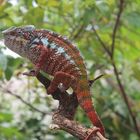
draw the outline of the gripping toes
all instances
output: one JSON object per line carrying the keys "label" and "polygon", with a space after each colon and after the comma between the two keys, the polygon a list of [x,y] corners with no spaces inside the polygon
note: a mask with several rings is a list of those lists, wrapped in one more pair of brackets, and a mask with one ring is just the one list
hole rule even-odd
{"label": "gripping toes", "polygon": [[84,140],[91,140],[89,139],[93,136],[92,135],[97,133],[97,131],[100,131],[100,128],[96,127],[93,127],[90,133]]}
{"label": "gripping toes", "polygon": [[28,72],[24,72],[23,75],[30,76],[36,76],[37,74],[35,70],[31,70]]}

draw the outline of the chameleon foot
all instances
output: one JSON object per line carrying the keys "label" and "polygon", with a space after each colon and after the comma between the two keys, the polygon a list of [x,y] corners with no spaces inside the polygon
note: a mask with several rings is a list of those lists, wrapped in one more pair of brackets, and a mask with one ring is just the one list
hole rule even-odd
{"label": "chameleon foot", "polygon": [[90,140],[91,137],[94,133],[95,135],[97,131],[100,131],[100,129],[96,127],[93,127],[90,133],[84,140]]}
{"label": "chameleon foot", "polygon": [[60,83],[58,86],[58,87],[63,94],[67,89],[64,87],[63,83]]}
{"label": "chameleon foot", "polygon": [[[58,84],[58,86],[59,90],[63,93],[68,89],[66,88],[65,87],[63,84],[64,83],[62,83]],[[47,94],[51,94],[55,92],[57,90],[55,88],[49,87],[47,89]]]}

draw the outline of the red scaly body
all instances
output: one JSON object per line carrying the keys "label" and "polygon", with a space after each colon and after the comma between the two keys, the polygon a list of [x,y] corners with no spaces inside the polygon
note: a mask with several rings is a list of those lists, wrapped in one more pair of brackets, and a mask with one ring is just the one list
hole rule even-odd
{"label": "red scaly body", "polygon": [[84,110],[89,118],[96,127],[100,128],[100,132],[104,135],[104,128],[99,117],[98,116],[92,104],[92,101],[90,93],[90,88],[88,84],[87,74],[85,66],[82,58],[79,51],[76,46],[72,44],[69,40],[51,31],[47,30],[38,30],[34,28],[36,27],[30,26],[27,26],[23,27],[14,27],[7,30],[3,32],[5,39],[5,45],[12,50],[20,55],[29,59],[35,66],[35,70],[31,72],[24,74],[34,76],[41,70],[42,70],[47,73],[54,76],[54,78],[50,85],[48,89],[48,93],[50,94],[54,92],[58,87],[61,84],[65,90],[69,88],[69,87],[73,87],[72,88],[76,94],[80,105]]}

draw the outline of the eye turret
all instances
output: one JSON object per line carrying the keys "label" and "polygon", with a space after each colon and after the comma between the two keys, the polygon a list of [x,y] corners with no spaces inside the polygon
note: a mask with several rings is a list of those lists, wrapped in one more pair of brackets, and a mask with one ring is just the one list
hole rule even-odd
{"label": "eye turret", "polygon": [[21,29],[17,28],[15,31],[16,34],[19,35],[23,35],[23,31]]}
{"label": "eye turret", "polygon": [[18,34],[22,34],[22,32],[20,29],[18,30],[17,31]]}
{"label": "eye turret", "polygon": [[20,27],[25,31],[31,31],[35,29],[35,26],[33,25],[28,25]]}

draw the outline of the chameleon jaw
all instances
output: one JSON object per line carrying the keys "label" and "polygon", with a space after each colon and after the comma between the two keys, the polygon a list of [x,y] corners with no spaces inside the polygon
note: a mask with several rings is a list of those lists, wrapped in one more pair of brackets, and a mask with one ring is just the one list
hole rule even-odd
{"label": "chameleon jaw", "polygon": [[2,30],[2,34],[6,35],[10,33],[11,32],[17,28],[15,27],[11,27],[7,29],[3,31]]}

